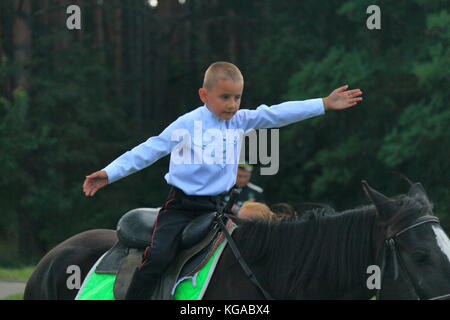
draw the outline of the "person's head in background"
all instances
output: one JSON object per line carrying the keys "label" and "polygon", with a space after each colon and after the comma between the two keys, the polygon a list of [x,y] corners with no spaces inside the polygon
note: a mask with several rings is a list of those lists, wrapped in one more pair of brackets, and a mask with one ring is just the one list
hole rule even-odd
{"label": "person's head in background", "polygon": [[276,219],[276,215],[272,212],[268,206],[262,203],[255,202],[251,202],[247,201],[242,206],[239,211],[237,216],[242,219],[257,220],[271,220]]}
{"label": "person's head in background", "polygon": [[249,164],[239,164],[238,169],[236,183],[237,188],[241,188],[245,187],[248,183],[250,181],[253,169],[253,166]]}
{"label": "person's head in background", "polygon": [[283,219],[294,219],[298,216],[293,206],[287,203],[276,203],[271,206],[271,210],[278,218]]}

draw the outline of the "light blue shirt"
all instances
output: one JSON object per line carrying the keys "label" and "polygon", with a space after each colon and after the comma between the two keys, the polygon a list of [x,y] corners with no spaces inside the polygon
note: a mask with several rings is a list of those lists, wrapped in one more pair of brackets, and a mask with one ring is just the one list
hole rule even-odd
{"label": "light blue shirt", "polygon": [[[224,139],[224,143],[233,144],[223,148],[234,152],[231,156],[234,161],[218,161],[211,163],[202,158],[202,154],[213,139],[209,136],[210,140],[205,139],[205,133],[223,133],[223,137],[233,129],[242,133],[261,128],[277,128],[325,113],[322,98],[299,101],[291,101],[272,106],[262,105],[255,110],[241,109],[229,120],[222,120],[210,111],[205,105],[181,116],[167,127],[160,135],[152,137],[116,159],[103,169],[107,172],[109,184],[135,172],[143,169],[172,152],[170,160],[169,172],[164,176],[167,183],[177,187],[189,195],[217,195],[229,190],[236,182],[239,155],[242,139]],[[177,155],[184,155],[192,161],[188,163],[180,163],[179,157],[174,156],[173,150],[178,151]]]}

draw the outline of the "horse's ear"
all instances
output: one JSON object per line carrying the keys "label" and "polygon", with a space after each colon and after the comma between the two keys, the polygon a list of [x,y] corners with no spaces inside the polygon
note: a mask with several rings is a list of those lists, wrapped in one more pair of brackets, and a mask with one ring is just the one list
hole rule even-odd
{"label": "horse's ear", "polygon": [[411,186],[409,192],[408,190],[408,194],[410,197],[414,197],[420,195],[425,195],[426,197],[426,193],[424,188],[421,183],[417,182],[418,183],[415,183]]}
{"label": "horse's ear", "polygon": [[370,201],[375,205],[378,215],[383,219],[387,219],[394,215],[395,215],[397,207],[394,201],[389,198],[381,193],[370,187],[366,180],[362,180],[362,187]]}
{"label": "horse's ear", "polygon": [[424,188],[421,183],[414,183],[408,192],[408,196],[409,196],[418,200],[428,206],[432,209],[432,204],[428,197]]}

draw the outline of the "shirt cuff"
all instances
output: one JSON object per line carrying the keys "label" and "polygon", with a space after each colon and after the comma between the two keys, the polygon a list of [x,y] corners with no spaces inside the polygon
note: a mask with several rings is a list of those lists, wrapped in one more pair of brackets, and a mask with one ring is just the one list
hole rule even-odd
{"label": "shirt cuff", "polygon": [[321,115],[325,114],[326,110],[325,111],[325,106],[322,98],[315,98],[317,99],[312,99],[310,100],[314,107],[312,107],[316,110],[314,111],[318,114],[316,115]]}
{"label": "shirt cuff", "polygon": [[108,184],[110,184],[120,179],[121,177],[121,176],[118,169],[115,167],[109,165],[101,170],[105,171],[108,177]]}

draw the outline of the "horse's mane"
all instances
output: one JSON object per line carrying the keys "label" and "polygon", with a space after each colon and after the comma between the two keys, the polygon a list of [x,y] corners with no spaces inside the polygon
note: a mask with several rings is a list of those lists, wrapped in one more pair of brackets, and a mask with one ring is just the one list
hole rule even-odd
{"label": "horse's mane", "polygon": [[[341,297],[351,289],[367,290],[366,283],[368,276],[366,272],[368,266],[374,263],[372,231],[377,217],[374,205],[366,205],[349,210],[338,212],[327,206],[310,210],[300,217],[294,220],[258,221],[241,221],[240,225],[234,236],[244,258],[252,265],[264,265],[264,270],[254,270],[257,276],[271,294],[276,298],[302,298],[299,293],[314,296],[322,294],[323,298],[332,297]],[[404,195],[392,198],[400,204],[396,220],[402,220],[406,216],[415,216],[425,214],[426,206],[414,198]],[[319,282],[321,288],[329,288],[328,292],[318,291]]]}
{"label": "horse's mane", "polygon": [[268,290],[277,298],[302,298],[295,295],[299,292],[298,288],[303,288],[302,292],[314,290],[313,286],[319,281],[323,281],[332,291],[343,291],[353,286],[363,278],[367,279],[367,273],[361,274],[361,268],[369,266],[372,224],[375,216],[373,206],[366,206],[339,213],[330,208],[318,208],[310,210],[296,220],[286,221],[246,221],[239,227],[235,237],[245,259],[252,264],[263,261],[264,269],[271,272],[260,271]]}

